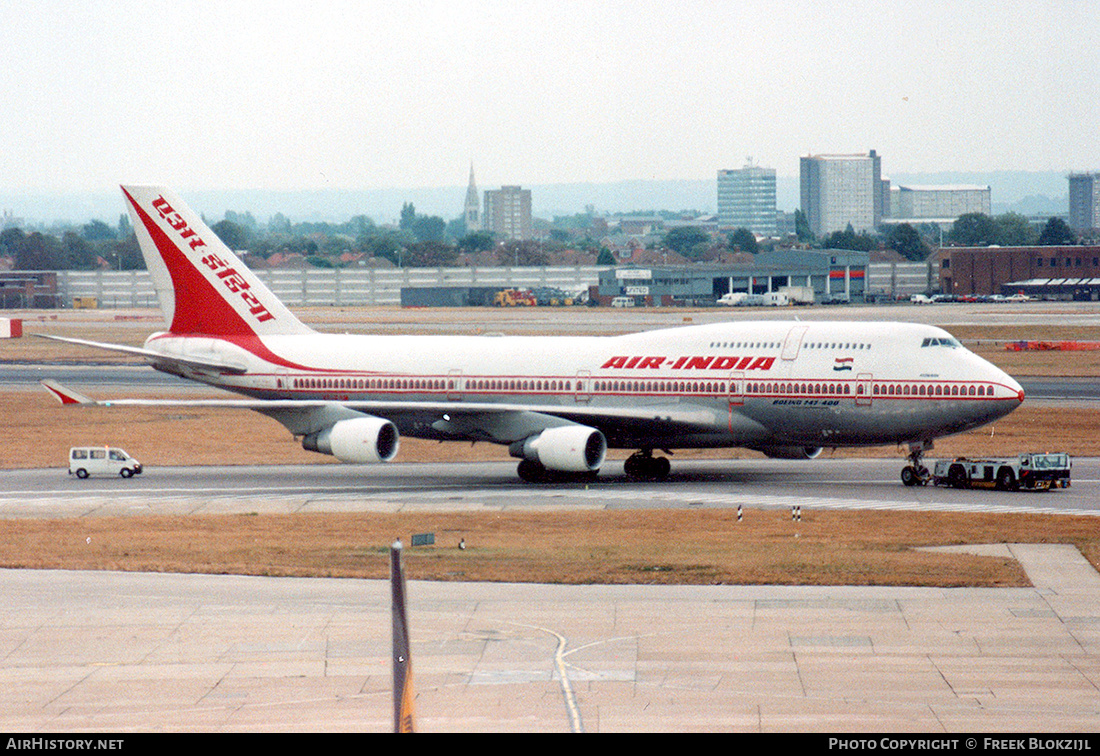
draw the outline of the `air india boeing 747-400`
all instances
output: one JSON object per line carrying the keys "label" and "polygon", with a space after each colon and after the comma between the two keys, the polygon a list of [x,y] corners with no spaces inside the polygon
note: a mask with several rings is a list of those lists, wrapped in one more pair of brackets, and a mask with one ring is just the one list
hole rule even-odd
{"label": "air india boeing 747-400", "polygon": [[[988,424],[1014,410],[1025,398],[1020,385],[1003,371],[971,352],[943,329],[918,324],[784,321],[715,323],[615,336],[524,337],[322,334],[301,323],[175,193],[157,186],[124,186],[123,193],[169,329],[151,335],[141,348],[72,339],[66,341],[140,355],[155,369],[231,391],[239,397],[202,400],[111,400],[110,405],[199,405],[251,409],[278,420],[308,449],[351,463],[385,463],[397,455],[400,436],[442,440],[484,441],[508,446],[525,481],[597,475],[609,448],[636,450],[625,462],[627,476],[660,480],[669,473],[669,459],[653,452],[690,448],[747,447],[777,458],[814,458],[822,448],[906,444],[909,458],[901,479],[910,486],[928,479],[921,457],[935,439]],[[64,404],[94,402],[52,381],[43,382]]]}

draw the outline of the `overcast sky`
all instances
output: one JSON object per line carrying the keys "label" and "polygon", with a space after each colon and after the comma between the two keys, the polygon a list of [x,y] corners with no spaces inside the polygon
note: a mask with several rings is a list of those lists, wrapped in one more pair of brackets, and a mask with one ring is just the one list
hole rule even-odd
{"label": "overcast sky", "polygon": [[839,2],[580,0],[309,2],[8,0],[0,5],[0,138],[0,190],[109,191],[124,182],[164,182],[179,189],[236,188],[290,189],[448,186],[465,183],[472,161],[480,186],[656,179],[708,179],[720,168],[739,168],[747,159],[794,177],[802,154],[879,151],[885,173],[1010,170],[1043,171],[1100,170],[1100,16],[1095,2],[926,0],[901,3],[843,0]]}

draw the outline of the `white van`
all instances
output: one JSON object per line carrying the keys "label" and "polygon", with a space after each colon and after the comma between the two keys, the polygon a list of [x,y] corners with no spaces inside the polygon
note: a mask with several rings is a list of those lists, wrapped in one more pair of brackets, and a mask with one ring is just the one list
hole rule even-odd
{"label": "white van", "polygon": [[621,296],[612,299],[611,306],[614,307],[633,307],[635,303],[633,297]]}
{"label": "white van", "polygon": [[86,478],[91,474],[117,474],[124,478],[128,478],[141,473],[144,468],[140,462],[129,456],[127,452],[119,448],[103,447],[75,447],[70,449],[69,460],[69,474],[73,474],[82,479]]}
{"label": "white van", "polygon": [[730,292],[722,295],[717,301],[718,305],[729,306],[737,306],[749,295],[745,292]]}

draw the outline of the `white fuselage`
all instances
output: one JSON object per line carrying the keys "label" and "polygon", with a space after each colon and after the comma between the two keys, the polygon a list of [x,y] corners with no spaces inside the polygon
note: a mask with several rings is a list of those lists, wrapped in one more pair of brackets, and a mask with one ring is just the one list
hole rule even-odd
{"label": "white fuselage", "polygon": [[162,353],[232,361],[247,368],[239,374],[187,368],[181,375],[256,398],[375,403],[408,437],[462,438],[460,431],[439,424],[448,404],[464,407],[507,404],[600,428],[613,448],[852,446],[925,441],[983,425],[1010,412],[1024,399],[1020,386],[1004,372],[962,347],[945,331],[929,326],[898,323],[780,322],[733,322],[662,330],[615,337],[397,336],[312,334],[267,336],[243,340],[178,337],[163,333],[150,337],[145,347]]}

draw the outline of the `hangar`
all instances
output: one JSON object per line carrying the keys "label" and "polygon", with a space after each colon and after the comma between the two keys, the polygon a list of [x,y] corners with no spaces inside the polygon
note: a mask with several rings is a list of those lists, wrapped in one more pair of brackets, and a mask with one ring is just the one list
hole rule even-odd
{"label": "hangar", "polygon": [[815,302],[864,301],[866,276],[869,259],[868,253],[848,250],[814,250],[793,249],[760,253],[750,263],[715,265],[613,267],[599,272],[598,297],[601,306],[608,306],[617,298],[628,298],[637,306],[702,306],[713,304],[724,294],[734,292],[761,294],[776,292],[783,287],[812,287]]}

